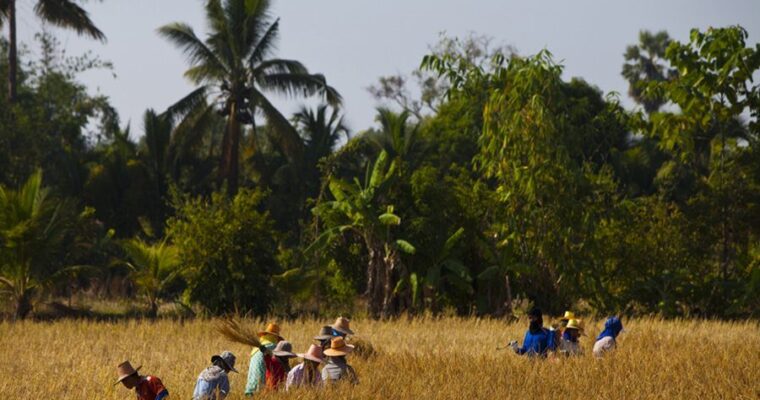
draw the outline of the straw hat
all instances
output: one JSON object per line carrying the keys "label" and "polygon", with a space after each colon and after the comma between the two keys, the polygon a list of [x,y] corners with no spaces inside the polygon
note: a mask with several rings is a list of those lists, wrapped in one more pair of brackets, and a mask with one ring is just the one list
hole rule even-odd
{"label": "straw hat", "polygon": [[581,321],[577,319],[570,319],[565,329],[574,329],[580,331],[582,335],[584,330],[584,329]]}
{"label": "straw hat", "polygon": [[320,346],[311,345],[306,353],[296,354],[302,358],[320,363],[324,362],[322,350]]}
{"label": "straw hat", "polygon": [[229,370],[237,373],[238,372],[234,367],[236,360],[236,358],[234,354],[228,351],[224,351],[220,355],[216,355],[212,356],[211,361],[213,363],[218,360],[223,361],[227,366]]}
{"label": "straw hat", "polygon": [[277,343],[277,344],[272,352],[273,355],[280,357],[284,357],[293,358],[298,357],[292,351],[292,347],[291,343],[283,340]]}
{"label": "straw hat", "polygon": [[565,311],[564,316],[560,319],[564,321],[566,320],[570,320],[575,319],[574,313],[571,311]]}
{"label": "straw hat", "polygon": [[354,350],[354,346],[346,344],[344,338],[340,337],[336,337],[332,339],[330,348],[324,351],[324,355],[329,356],[344,356],[350,353]]}
{"label": "straw hat", "polygon": [[137,374],[141,367],[141,365],[134,369],[129,361],[126,361],[118,365],[117,370],[118,379],[115,384],[119,383],[130,376]]}
{"label": "straw hat", "polygon": [[329,340],[333,338],[332,332],[333,328],[330,326],[323,326],[317,336],[314,336],[314,340],[322,341],[325,340]]}
{"label": "straw hat", "polygon": [[284,339],[280,334],[280,328],[278,324],[276,323],[269,323],[267,326],[266,330],[258,333],[258,336],[261,337],[265,335],[269,334],[273,335],[277,337],[281,340],[285,340]]}
{"label": "straw hat", "polygon": [[333,329],[345,335],[354,335],[354,332],[350,328],[350,320],[344,317],[338,317],[335,322],[331,327]]}

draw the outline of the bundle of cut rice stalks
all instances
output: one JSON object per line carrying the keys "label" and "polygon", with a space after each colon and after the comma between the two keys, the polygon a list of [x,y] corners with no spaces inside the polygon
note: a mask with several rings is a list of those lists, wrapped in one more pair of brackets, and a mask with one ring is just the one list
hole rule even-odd
{"label": "bundle of cut rice stalks", "polygon": [[229,318],[228,319],[222,320],[217,327],[218,332],[227,339],[233,342],[259,348],[262,347],[257,332],[254,330],[241,324],[237,319]]}
{"label": "bundle of cut rice stalks", "polygon": [[349,343],[355,346],[353,354],[355,356],[365,360],[370,359],[379,355],[378,351],[374,347],[369,341],[360,338],[354,337],[350,337]]}

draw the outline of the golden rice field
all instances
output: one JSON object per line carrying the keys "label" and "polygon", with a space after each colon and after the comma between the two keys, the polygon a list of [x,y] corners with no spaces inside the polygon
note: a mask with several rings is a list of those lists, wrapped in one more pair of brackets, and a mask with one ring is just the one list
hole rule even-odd
{"label": "golden rice field", "polygon": [[[587,322],[588,335],[585,339],[586,356],[575,359],[533,361],[495,348],[513,338],[521,340],[526,326],[524,321],[511,324],[496,320],[446,318],[388,322],[353,320],[352,325],[359,338],[369,341],[380,353],[367,361],[354,356],[351,361],[362,382],[356,387],[340,386],[323,391],[319,398],[342,399],[491,399],[514,398],[591,399],[760,399],[760,327],[757,322],[666,321],[653,319],[625,320],[626,332],[620,336],[618,351],[598,361],[589,354],[593,338],[600,329],[600,321]],[[136,321],[109,323],[67,321],[47,323],[38,322],[0,323],[0,399],[132,399],[135,395],[120,385],[114,386],[116,364],[126,359],[144,367],[141,371],[159,376],[170,391],[170,399],[190,399],[197,374],[207,365],[211,355],[229,349],[238,355],[238,370],[247,371],[249,348],[227,342],[215,332],[215,321],[198,320],[184,323],[166,320],[153,323]],[[303,320],[295,322],[282,322],[283,334],[300,352],[306,349],[310,339],[326,321]],[[314,391],[264,393],[256,398],[316,398]],[[232,399],[241,399],[246,377],[242,374],[232,376]]]}

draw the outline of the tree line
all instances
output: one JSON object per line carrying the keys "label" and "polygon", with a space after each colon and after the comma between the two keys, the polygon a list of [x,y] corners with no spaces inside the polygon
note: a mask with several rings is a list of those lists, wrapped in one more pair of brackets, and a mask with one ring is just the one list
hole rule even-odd
{"label": "tree line", "polygon": [[[530,56],[475,35],[457,39],[443,37],[411,74],[382,77],[369,90],[379,103],[375,127],[353,133],[343,124],[342,97],[326,78],[295,60],[278,58],[274,48],[280,21],[271,14],[270,1],[210,0],[204,4],[209,31],[203,38],[181,21],[158,28],[157,34],[187,56],[186,77],[197,87],[166,110],[145,110],[141,136],[123,124],[107,96],[93,95],[77,78],[84,70],[113,68],[95,55],[65,56],[53,34],[37,34],[38,58],[15,43],[14,1],[0,3],[0,26],[10,28],[9,41],[1,39],[0,73],[9,77],[9,91],[0,100],[0,290],[15,319],[27,317],[41,301],[65,297],[134,298],[144,301],[147,316],[157,316],[161,302],[173,302],[209,314],[363,312],[376,319],[427,312],[506,316],[533,303],[551,312],[571,308],[599,312],[726,317],[757,316],[760,296],[760,125],[760,91],[752,79],[760,67],[760,45],[748,45],[746,31],[738,26],[692,31],[687,42],[673,41],[666,32],[641,32],[637,43],[625,49],[621,71],[637,107],[624,109],[617,94],[606,94],[581,78],[563,79],[563,66],[546,50]],[[106,38],[80,7],[56,9],[41,0],[35,10],[44,19],[100,40]],[[300,99],[317,96],[324,103],[287,117],[270,102],[273,93]]]}

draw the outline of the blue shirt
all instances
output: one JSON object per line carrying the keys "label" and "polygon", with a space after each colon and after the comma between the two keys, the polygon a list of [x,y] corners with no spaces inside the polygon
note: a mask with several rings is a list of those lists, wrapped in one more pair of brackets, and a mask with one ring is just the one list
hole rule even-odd
{"label": "blue shirt", "polygon": [[517,353],[521,355],[526,354],[531,357],[538,356],[546,356],[547,351],[551,350],[555,350],[555,337],[554,332],[542,327],[538,332],[532,333],[529,329],[526,333],[522,347],[517,349]]}
{"label": "blue shirt", "polygon": [[[211,366],[205,370],[199,375],[193,395],[193,400],[220,400],[225,398],[229,393],[230,387],[228,374],[221,368],[217,366]],[[219,396],[217,398],[217,392]]]}

